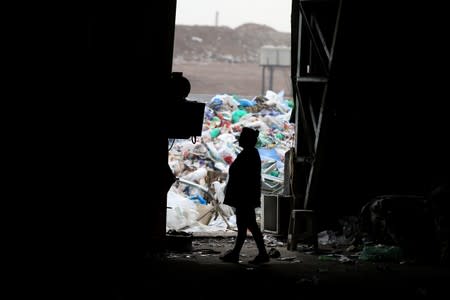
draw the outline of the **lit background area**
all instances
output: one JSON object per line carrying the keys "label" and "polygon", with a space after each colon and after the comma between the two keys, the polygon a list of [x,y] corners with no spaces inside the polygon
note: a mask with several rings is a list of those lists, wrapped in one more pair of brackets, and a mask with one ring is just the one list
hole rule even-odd
{"label": "lit background area", "polygon": [[246,23],[251,23],[264,24],[278,31],[285,32],[290,32],[290,24],[291,0],[278,0],[276,1],[270,0],[179,0],[177,2],[176,24],[183,25],[207,25],[212,26],[216,25],[216,13],[218,13],[218,25],[234,28]]}

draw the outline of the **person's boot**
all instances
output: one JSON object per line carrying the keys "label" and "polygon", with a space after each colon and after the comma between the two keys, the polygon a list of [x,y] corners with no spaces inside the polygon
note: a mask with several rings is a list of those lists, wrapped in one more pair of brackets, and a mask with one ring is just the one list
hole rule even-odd
{"label": "person's boot", "polygon": [[239,253],[237,253],[232,250],[229,251],[224,254],[224,255],[219,257],[222,261],[226,262],[230,262],[237,263],[239,262]]}
{"label": "person's boot", "polygon": [[262,254],[258,254],[253,260],[249,261],[250,264],[258,264],[265,263],[270,261],[270,256],[266,253]]}

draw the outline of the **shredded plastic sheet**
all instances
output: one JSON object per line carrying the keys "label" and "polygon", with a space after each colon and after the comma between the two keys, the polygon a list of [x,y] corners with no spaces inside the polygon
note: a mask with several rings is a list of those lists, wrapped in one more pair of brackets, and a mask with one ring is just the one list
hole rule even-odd
{"label": "shredded plastic sheet", "polygon": [[167,198],[167,216],[166,229],[168,230],[172,229],[177,230],[194,225],[198,216],[198,212],[195,203],[187,198],[177,193],[171,189],[168,193]]}

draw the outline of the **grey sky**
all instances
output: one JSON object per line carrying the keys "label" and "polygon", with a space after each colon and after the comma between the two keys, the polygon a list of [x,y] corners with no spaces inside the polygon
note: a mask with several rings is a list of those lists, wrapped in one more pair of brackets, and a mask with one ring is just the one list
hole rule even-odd
{"label": "grey sky", "polygon": [[264,24],[273,28],[278,31],[285,32],[290,32],[290,22],[291,6],[292,0],[177,0],[176,24],[185,25],[215,25],[216,16],[216,12],[219,12],[218,22],[219,26],[227,26],[234,28],[245,23],[253,23]]}

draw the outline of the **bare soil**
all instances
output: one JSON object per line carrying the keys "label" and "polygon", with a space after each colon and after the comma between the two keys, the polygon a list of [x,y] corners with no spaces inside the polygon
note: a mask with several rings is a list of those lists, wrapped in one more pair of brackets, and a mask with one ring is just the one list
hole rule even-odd
{"label": "bare soil", "polygon": [[[270,72],[267,67],[265,71],[265,83],[263,89],[263,67],[253,63],[238,63],[216,62],[203,63],[195,62],[185,62],[181,63],[173,63],[172,72],[183,72],[183,75],[191,82],[191,94],[226,94],[252,97],[265,94],[265,91],[270,89]],[[284,89],[285,96],[289,97],[292,96],[292,86],[290,80],[290,68],[274,68],[272,90],[277,93]]]}

